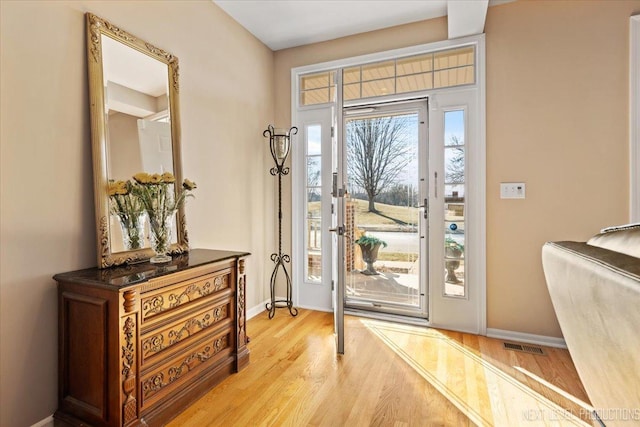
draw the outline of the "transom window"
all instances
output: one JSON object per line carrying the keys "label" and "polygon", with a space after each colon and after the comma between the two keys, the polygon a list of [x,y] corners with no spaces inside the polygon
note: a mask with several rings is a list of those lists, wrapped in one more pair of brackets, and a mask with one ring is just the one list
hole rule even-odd
{"label": "transom window", "polygon": [[300,77],[300,105],[313,105],[334,102],[336,89],[335,82],[335,71],[326,71],[328,72],[314,73]]}
{"label": "transom window", "polygon": [[[452,87],[471,84],[475,84],[475,46],[467,46],[459,48],[360,65],[343,69],[343,97],[345,101],[433,89]],[[300,76],[300,105],[304,106],[335,102],[335,70]]]}

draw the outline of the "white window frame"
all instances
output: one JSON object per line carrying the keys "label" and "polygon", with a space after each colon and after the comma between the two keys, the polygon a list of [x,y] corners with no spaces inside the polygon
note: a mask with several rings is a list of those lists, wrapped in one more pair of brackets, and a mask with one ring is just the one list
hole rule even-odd
{"label": "white window frame", "polygon": [[[476,45],[476,79],[474,84],[426,90],[418,92],[411,92],[382,97],[350,101],[344,105],[355,105],[369,103],[375,101],[398,101],[404,99],[423,98],[427,97],[436,102],[438,94],[475,88],[478,92],[478,134],[476,138],[479,156],[476,163],[469,166],[468,179],[477,179],[475,198],[478,202],[475,208],[477,215],[467,223],[476,230],[476,268],[470,273],[469,281],[474,280],[478,286],[478,333],[486,336],[486,250],[481,250],[486,247],[486,116],[485,34],[478,35],[408,47],[321,63],[292,68],[291,73],[291,119],[294,126],[297,122],[298,109],[318,108],[323,105],[329,108],[335,104],[323,104],[308,106],[300,106],[299,77],[305,74],[327,71],[375,62],[422,54],[471,45]],[[305,165],[296,164],[296,145],[292,149],[292,236],[296,236],[296,230],[300,229],[303,214],[299,206],[300,181],[294,178],[301,176],[301,170]],[[304,275],[304,270],[297,261],[293,266],[294,287]],[[294,237],[292,244],[294,257],[298,255],[300,246]],[[342,99],[337,97],[336,103],[341,103]]]}

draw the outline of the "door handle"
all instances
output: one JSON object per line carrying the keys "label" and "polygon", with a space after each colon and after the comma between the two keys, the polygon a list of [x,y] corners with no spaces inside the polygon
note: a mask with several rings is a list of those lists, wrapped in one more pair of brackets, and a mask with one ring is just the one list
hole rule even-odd
{"label": "door handle", "polygon": [[419,208],[424,208],[424,212],[423,213],[424,219],[428,219],[428,199],[426,198],[424,198],[424,203],[423,205],[419,205]]}
{"label": "door handle", "polygon": [[329,228],[328,231],[331,232],[336,232],[339,236],[343,236],[344,234],[344,226],[340,226],[333,228]]}
{"label": "door handle", "polygon": [[333,172],[332,175],[332,197],[337,198],[338,196],[338,184],[337,179],[338,181],[338,176],[337,172]]}

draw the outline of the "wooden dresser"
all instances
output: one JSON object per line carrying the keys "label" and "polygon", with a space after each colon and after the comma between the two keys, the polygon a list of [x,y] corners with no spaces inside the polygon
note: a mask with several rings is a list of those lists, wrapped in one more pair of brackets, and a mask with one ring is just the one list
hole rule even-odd
{"label": "wooden dresser", "polygon": [[144,263],[107,269],[88,269],[54,275],[58,283],[59,327],[59,407],[55,414],[56,424],[107,426],[163,425],[222,380],[246,366],[249,360],[245,327],[245,258],[249,253],[196,249],[175,257],[167,264]]}

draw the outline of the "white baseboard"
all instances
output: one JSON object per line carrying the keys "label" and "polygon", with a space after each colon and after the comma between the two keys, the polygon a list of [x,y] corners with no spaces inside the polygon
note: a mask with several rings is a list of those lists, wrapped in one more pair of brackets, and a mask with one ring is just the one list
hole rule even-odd
{"label": "white baseboard", "polygon": [[247,310],[246,315],[246,319],[248,320],[256,316],[264,311],[266,311],[266,309],[265,305],[270,302],[270,299],[268,299],[251,308]]}
{"label": "white baseboard", "polygon": [[[487,328],[486,332],[486,336],[492,338],[518,342],[533,344],[566,349],[567,347],[565,340],[561,338],[532,334],[527,333],[491,328]],[[261,313],[266,310],[265,305],[270,302],[269,298],[258,305],[252,308],[247,311],[247,320]],[[333,312],[333,310],[324,307],[306,306],[295,306],[298,308],[324,312]],[[362,316],[362,313],[347,313]],[[275,299],[287,299],[282,297],[278,297]],[[429,326],[437,329],[437,326],[431,325]],[[422,321],[417,324],[424,325]]]}
{"label": "white baseboard", "polygon": [[487,328],[487,337],[512,341],[527,343],[566,349],[567,347],[565,340],[561,338],[538,335],[520,332],[497,329]]}
{"label": "white baseboard", "polygon": [[333,313],[333,309],[328,309],[325,307],[320,307],[304,305],[302,306],[295,306],[298,308],[311,310],[316,311],[325,312],[329,312]]}
{"label": "white baseboard", "polygon": [[53,415],[50,415],[50,416],[32,425],[31,427],[53,427],[54,423]]}
{"label": "white baseboard", "polygon": [[[246,318],[248,320],[256,316],[266,310],[265,304],[270,303],[270,299],[268,299],[247,310]],[[302,309],[306,309],[315,311],[328,312],[333,312],[333,309],[327,309],[323,307],[307,306],[302,306],[294,305],[294,307]],[[286,298],[277,296],[275,300],[286,300]]]}

